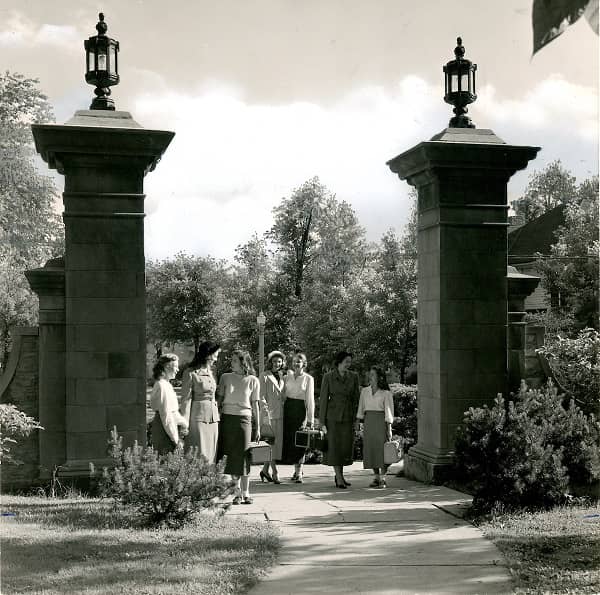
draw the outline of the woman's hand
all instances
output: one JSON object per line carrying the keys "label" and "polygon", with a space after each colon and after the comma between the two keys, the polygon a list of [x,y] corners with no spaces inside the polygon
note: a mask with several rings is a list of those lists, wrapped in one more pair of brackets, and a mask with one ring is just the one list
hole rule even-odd
{"label": "woman's hand", "polygon": [[321,425],[321,430],[324,435],[328,434],[327,433],[327,429],[326,425]]}

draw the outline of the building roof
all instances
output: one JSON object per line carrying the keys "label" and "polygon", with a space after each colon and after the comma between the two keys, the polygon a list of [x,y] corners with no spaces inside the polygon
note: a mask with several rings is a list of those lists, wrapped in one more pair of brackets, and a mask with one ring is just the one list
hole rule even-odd
{"label": "building roof", "polygon": [[560,205],[513,231],[508,234],[508,248],[509,264],[518,264],[529,261],[535,260],[535,253],[550,254],[550,249],[551,245],[556,243],[556,232],[560,226],[564,225],[565,221],[565,205]]}

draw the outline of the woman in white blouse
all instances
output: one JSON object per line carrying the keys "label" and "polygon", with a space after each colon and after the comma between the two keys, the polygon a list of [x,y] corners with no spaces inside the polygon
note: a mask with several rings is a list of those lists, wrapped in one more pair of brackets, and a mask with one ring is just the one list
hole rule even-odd
{"label": "woman in white blouse", "polygon": [[160,454],[165,454],[174,451],[183,437],[187,434],[188,422],[179,412],[179,404],[175,391],[169,381],[175,377],[178,371],[178,357],[173,354],[165,354],[160,356],[153,369],[153,375],[155,382],[151,393],[150,406],[156,413],[151,425],[152,447]]}
{"label": "woman in white blouse", "polygon": [[303,483],[303,466],[305,458],[306,450],[295,446],[295,432],[301,428],[312,427],[314,420],[314,378],[305,372],[307,365],[307,359],[305,354],[300,352],[295,354],[292,360],[292,371],[286,376],[284,390],[283,437],[282,461],[286,464],[294,464],[295,471],[291,479],[297,483]]}
{"label": "woman in white blouse", "polygon": [[387,467],[384,463],[384,443],[392,438],[391,426],[393,421],[393,397],[386,379],[385,373],[380,367],[371,367],[369,374],[370,385],[362,389],[360,396],[357,417],[358,422],[364,421],[363,446],[363,467],[373,469],[375,476],[369,487],[386,487],[385,477],[381,477],[380,470],[385,474]]}

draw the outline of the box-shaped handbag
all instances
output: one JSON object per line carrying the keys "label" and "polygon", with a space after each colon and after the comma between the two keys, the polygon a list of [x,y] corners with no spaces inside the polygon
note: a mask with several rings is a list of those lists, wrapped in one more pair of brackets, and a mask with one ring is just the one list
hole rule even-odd
{"label": "box-shaped handbag", "polygon": [[402,453],[402,449],[401,444],[397,441],[388,441],[384,443],[384,464],[388,465],[400,461]]}
{"label": "box-shaped handbag", "polygon": [[295,431],[295,445],[300,448],[304,448],[314,450],[326,451],[327,445],[326,437],[321,430],[307,429],[302,430]]}
{"label": "box-shaped handbag", "polygon": [[250,460],[250,464],[263,464],[271,461],[272,457],[271,447],[268,443],[263,441],[257,442],[251,442],[248,451]]}

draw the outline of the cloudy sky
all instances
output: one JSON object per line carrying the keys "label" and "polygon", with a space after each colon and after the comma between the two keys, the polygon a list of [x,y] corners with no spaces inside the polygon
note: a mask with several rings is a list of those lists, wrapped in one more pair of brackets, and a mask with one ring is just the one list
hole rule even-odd
{"label": "cloudy sky", "polygon": [[184,249],[189,253],[231,258],[237,245],[270,227],[272,207],[302,182],[316,175],[340,198],[351,202],[370,240],[377,240],[389,226],[401,230],[407,218],[409,188],[389,171],[384,162],[446,127],[452,109],[443,102],[443,64],[452,58],[457,35],[462,36],[467,57],[478,64],[478,99],[469,111],[478,128],[491,128],[508,143],[541,146],[542,150],[528,170],[515,175],[509,186],[510,200],[521,194],[531,172],[558,158],[581,180],[598,172],[598,38],[583,18],[532,59],[531,0],[420,0],[169,0],[105,0],[100,4],[86,0],[0,0],[0,68],[37,78],[55,109],[57,123],[66,122],[77,109],[88,109],[93,89],[85,83],[83,39],[95,33],[98,11],[104,11],[110,35],[120,41],[120,85],[112,90],[117,109],[126,110],[144,127],[176,131],[176,136],[157,169],[146,177],[146,253],[149,258],[164,258]]}

